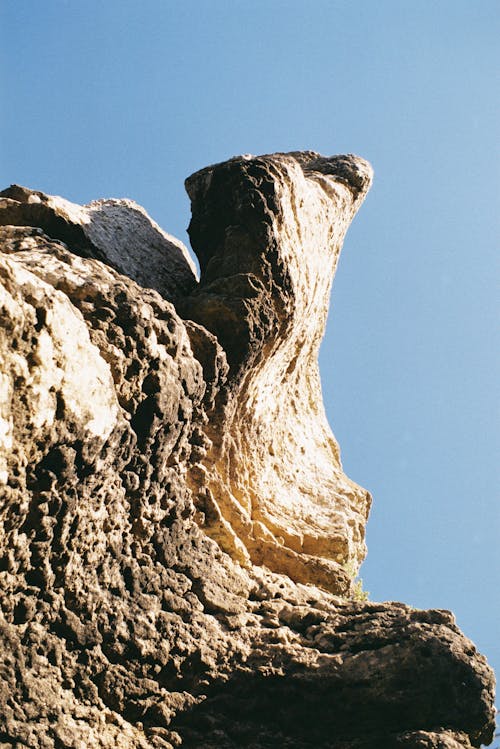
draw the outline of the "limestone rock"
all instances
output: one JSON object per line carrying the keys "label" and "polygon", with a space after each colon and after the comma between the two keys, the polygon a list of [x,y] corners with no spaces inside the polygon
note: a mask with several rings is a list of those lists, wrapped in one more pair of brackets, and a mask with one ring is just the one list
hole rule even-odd
{"label": "limestone rock", "polygon": [[309,152],[250,159],[241,157],[201,171],[186,180],[194,214],[189,229],[192,245],[200,260],[201,282],[181,304],[181,312],[214,333],[226,352],[230,366],[231,391],[222,421],[217,419],[217,432],[211,434],[212,447],[205,460],[207,493],[217,510],[204,524],[205,530],[243,563],[250,559],[302,582],[318,583],[335,592],[346,592],[350,580],[344,569],[357,570],[365,555],[364,530],[371,501],[368,493],[348,479],[342,471],[338,448],[324,415],[317,359],[327,314],[331,285],[344,235],[371,182],[371,167],[356,157],[323,158]]}
{"label": "limestone rock", "polygon": [[309,152],[236,158],[198,172],[186,182],[194,210],[189,233],[202,270],[198,284],[185,249],[156,226],[139,206],[129,201],[98,201],[83,208],[15,185],[2,193],[0,208],[0,640],[0,747],[114,747],[151,749],[164,747],[375,749],[379,747],[472,747],[492,739],[494,678],[484,659],[457,628],[449,611],[416,611],[402,604],[354,601],[350,582],[365,554],[364,533],[370,496],[343,474],[338,449],[323,412],[317,364],[332,279],[343,237],[371,182],[370,165],[354,156],[324,158]]}
{"label": "limestone rock", "polygon": [[165,232],[151,219],[143,208],[133,201],[125,199],[97,200],[85,206],[77,205],[57,196],[51,196],[13,184],[0,193],[0,224],[39,227],[51,237],[55,237],[69,246],[72,252],[85,257],[97,258],[144,286],[153,288],[168,299],[187,293],[196,282],[196,271],[188,251],[180,241]]}

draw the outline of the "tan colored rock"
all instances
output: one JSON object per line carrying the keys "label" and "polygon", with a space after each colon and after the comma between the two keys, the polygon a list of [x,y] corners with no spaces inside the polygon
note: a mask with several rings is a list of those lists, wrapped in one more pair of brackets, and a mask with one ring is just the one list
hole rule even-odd
{"label": "tan colored rock", "polygon": [[350,582],[345,570],[356,572],[365,555],[364,530],[371,501],[367,492],[348,479],[342,471],[339,450],[325,417],[317,360],[327,316],[331,286],[345,232],[371,185],[371,166],[355,156],[324,158],[310,152],[250,158],[244,156],[203,170],[186,180],[194,214],[189,229],[193,247],[199,256],[202,273],[199,287],[181,304],[181,310],[217,335],[231,363],[231,392],[206,459],[203,489],[212,507],[203,528],[244,565],[250,560],[291,576],[295,581],[316,583],[335,592],[346,592]]}
{"label": "tan colored rock", "polygon": [[[124,749],[206,748],[371,749],[398,747],[469,748],[492,739],[494,678],[486,662],[445,611],[417,611],[399,603],[372,603],[353,600],[350,577],[363,557],[368,494],[346,478],[322,408],[316,358],[325,318],[330,285],[343,235],[368,186],[371,172],[365,162],[352,156],[324,158],[310,153],[238,158],[202,171],[187,181],[194,208],[190,234],[203,271],[197,286],[182,253],[163,247],[162,296],[138,270],[158,230],[133,203],[98,202],[97,214],[20,187],[7,190],[0,216],[0,358],[0,748],[113,747]],[[120,273],[129,263],[134,280]],[[120,226],[127,241],[115,240]]]}

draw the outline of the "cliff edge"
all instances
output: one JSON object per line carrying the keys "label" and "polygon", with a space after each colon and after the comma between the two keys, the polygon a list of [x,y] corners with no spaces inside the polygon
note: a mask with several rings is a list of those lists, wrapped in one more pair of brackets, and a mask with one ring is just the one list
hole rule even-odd
{"label": "cliff edge", "polygon": [[199,171],[185,182],[193,206],[189,235],[202,271],[199,279],[185,247],[155,224],[141,207],[129,200],[99,200],[84,207],[16,185],[0,192],[0,639],[0,747],[162,749],[171,747],[372,749],[398,747],[440,749],[477,746],[492,740],[494,725],[494,679],[490,668],[445,610],[419,611],[400,603],[372,603],[356,600],[352,582],[366,553],[364,537],[371,497],[343,473],[338,447],[324,415],[317,361],[333,278],[343,238],[370,185],[372,168],[359,157],[296,153],[238,157]]}

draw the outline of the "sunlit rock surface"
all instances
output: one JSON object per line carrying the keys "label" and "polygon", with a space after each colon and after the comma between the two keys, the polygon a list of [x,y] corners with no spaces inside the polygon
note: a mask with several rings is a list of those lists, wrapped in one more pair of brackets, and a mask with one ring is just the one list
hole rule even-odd
{"label": "sunlit rock surface", "polygon": [[83,207],[15,185],[0,194],[0,360],[0,639],[0,747],[254,747],[321,747],[335,749],[391,747],[468,748],[490,740],[493,732],[493,675],[483,658],[457,628],[449,611],[417,611],[399,603],[377,604],[354,600],[352,580],[365,554],[364,533],[371,497],[342,473],[338,447],[324,415],[317,364],[332,280],[343,238],[370,185],[371,169],[362,158],[299,153],[237,158],[201,171],[186,180],[193,213],[189,233],[202,270],[199,282],[183,244],[166,234],[131,200],[105,200]]}

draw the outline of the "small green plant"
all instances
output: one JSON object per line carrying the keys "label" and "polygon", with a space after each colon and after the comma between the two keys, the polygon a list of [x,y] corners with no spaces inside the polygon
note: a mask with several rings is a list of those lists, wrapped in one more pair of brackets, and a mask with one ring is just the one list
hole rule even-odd
{"label": "small green plant", "polygon": [[364,602],[369,600],[369,592],[363,589],[363,582],[361,578],[358,578],[353,584],[351,590],[351,598],[356,601],[360,602]]}
{"label": "small green plant", "polygon": [[361,578],[356,579],[358,571],[358,567],[354,561],[352,560],[341,565],[342,567],[353,581],[351,588],[350,599],[360,602],[369,600],[369,592],[363,589],[363,582]]}

